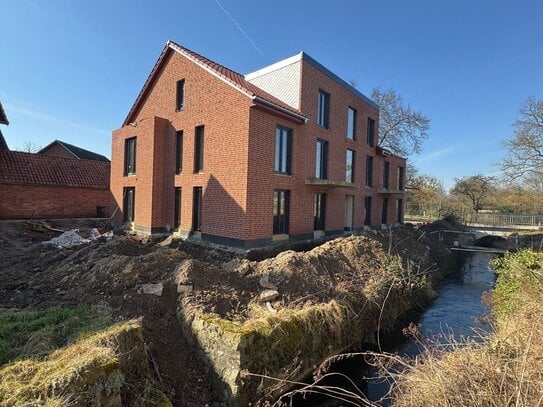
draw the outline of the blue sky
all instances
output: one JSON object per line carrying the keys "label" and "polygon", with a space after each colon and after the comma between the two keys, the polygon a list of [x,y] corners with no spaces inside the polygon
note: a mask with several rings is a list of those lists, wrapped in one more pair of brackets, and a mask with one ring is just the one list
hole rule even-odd
{"label": "blue sky", "polygon": [[167,40],[171,39],[241,73],[247,73],[304,50],[343,79],[356,81],[358,89],[368,95],[375,86],[396,89],[412,107],[425,113],[431,120],[431,134],[421,154],[411,159],[421,172],[434,175],[450,187],[454,178],[481,172],[487,174],[496,172],[495,164],[502,155],[499,140],[511,134],[519,106],[529,96],[543,99],[543,3],[539,0],[456,0],[332,1],[180,0],[176,1],[108,0],[79,1],[73,0],[0,0],[0,97],[11,124],[1,129],[11,148],[21,146],[26,140],[44,146],[56,138],[110,156],[111,131],[120,126]]}

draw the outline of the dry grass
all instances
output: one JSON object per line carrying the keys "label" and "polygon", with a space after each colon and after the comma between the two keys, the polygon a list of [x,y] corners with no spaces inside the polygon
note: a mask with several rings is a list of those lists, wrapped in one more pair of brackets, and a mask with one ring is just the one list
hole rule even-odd
{"label": "dry grass", "polygon": [[543,255],[523,252],[513,255],[508,255],[496,264],[499,277],[496,289],[492,297],[493,306],[498,310],[496,328],[483,344],[465,343],[450,343],[453,351],[430,347],[411,364],[403,365],[400,374],[391,374],[395,383],[392,393],[394,400],[393,405],[398,407],[435,406],[457,407],[464,406],[520,406],[529,407],[543,405],[543,309]]}

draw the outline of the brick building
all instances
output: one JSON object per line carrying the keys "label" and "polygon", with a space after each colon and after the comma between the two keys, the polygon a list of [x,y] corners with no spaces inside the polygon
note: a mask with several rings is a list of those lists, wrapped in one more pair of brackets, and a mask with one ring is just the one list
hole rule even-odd
{"label": "brick building", "polygon": [[287,238],[304,238],[361,229],[365,225],[375,226],[403,221],[403,192],[405,160],[377,148],[378,106],[304,52],[245,76],[235,72],[169,40],[120,129],[113,131],[112,149],[111,190],[119,211],[119,221],[132,222],[136,229],[145,232],[171,231],[220,243],[242,247],[252,247]]}

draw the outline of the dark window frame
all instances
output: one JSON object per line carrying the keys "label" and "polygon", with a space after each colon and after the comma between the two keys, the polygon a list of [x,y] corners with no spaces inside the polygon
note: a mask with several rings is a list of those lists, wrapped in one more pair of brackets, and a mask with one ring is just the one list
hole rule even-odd
{"label": "dark window frame", "polygon": [[315,175],[317,179],[328,179],[328,141],[323,139],[317,139],[316,148],[316,158]]}
{"label": "dark window frame", "polygon": [[327,92],[319,88],[318,96],[317,117],[317,124],[322,128],[329,129],[330,127],[329,119],[330,115],[330,93]]}
{"label": "dark window frame", "polygon": [[185,79],[182,79],[177,81],[176,86],[176,111],[179,111],[184,110],[185,106]]}
{"label": "dark window frame", "polygon": [[136,165],[137,143],[137,137],[131,137],[126,139],[125,138],[124,159],[124,176],[136,175]]}
{"label": "dark window frame", "polygon": [[[356,128],[357,110],[350,106],[348,107],[347,120],[347,139],[355,141],[356,139]],[[350,133],[349,131],[351,127],[350,114],[348,114],[352,111],[353,112],[352,125],[352,134],[348,134]]]}
{"label": "dark window frame", "polygon": [[404,167],[402,166],[398,166],[398,190],[403,191],[405,187],[404,182]]}
{"label": "dark window frame", "polygon": [[277,189],[274,190],[273,207],[273,234],[288,234],[289,232],[290,201],[290,190],[286,190]]}
{"label": "dark window frame", "polygon": [[203,195],[203,187],[193,187],[193,194],[192,227],[192,231],[197,232],[201,232],[202,222],[202,217]]}
{"label": "dark window frame", "polygon": [[176,152],[175,171],[177,175],[178,175],[182,173],[183,161],[183,132],[184,131],[180,130],[176,132]]}
{"label": "dark window frame", "polygon": [[[350,183],[354,183],[355,181],[356,156],[356,151],[351,149],[346,149],[346,153],[345,166],[346,164],[345,173],[345,181]],[[349,153],[351,153],[351,162],[350,179],[348,176],[348,163]]]}
{"label": "dark window frame", "polygon": [[204,170],[204,147],[205,139],[204,135],[205,131],[205,125],[195,126],[195,132],[194,155],[194,173],[202,173]]}
{"label": "dark window frame", "polygon": [[314,212],[314,230],[317,231],[321,230],[324,231],[326,222],[326,202],[327,194],[322,192],[315,193]]}
{"label": "dark window frame", "polygon": [[397,214],[396,212],[397,218],[397,223],[402,223],[403,221],[403,199],[397,199],[396,204],[397,202]]}
{"label": "dark window frame", "polygon": [[275,149],[274,172],[278,174],[288,175],[292,175],[292,148],[293,130],[284,126],[278,125],[276,128],[276,142]]}
{"label": "dark window frame", "polygon": [[369,187],[373,187],[373,156],[367,155],[366,158],[366,170],[365,185]]}
{"label": "dark window frame", "polygon": [[125,223],[134,222],[135,216],[135,187],[123,187],[123,222]]}
{"label": "dark window frame", "polygon": [[374,147],[375,143],[375,120],[372,120],[374,119],[368,117],[367,128],[367,145],[370,147]]}
{"label": "dark window frame", "polygon": [[387,198],[383,198],[382,201],[382,207],[381,220],[381,224],[388,224],[388,209],[389,199]]}
{"label": "dark window frame", "polygon": [[366,225],[371,226],[372,210],[372,197],[367,195],[364,199],[364,225]]}
{"label": "dark window frame", "polygon": [[389,179],[390,177],[390,162],[386,161],[384,161],[383,166],[383,189],[388,190],[390,185]]}
{"label": "dark window frame", "polygon": [[174,229],[179,229],[181,225],[182,193],[182,188],[180,187],[175,187],[174,190],[174,223],[173,225]]}

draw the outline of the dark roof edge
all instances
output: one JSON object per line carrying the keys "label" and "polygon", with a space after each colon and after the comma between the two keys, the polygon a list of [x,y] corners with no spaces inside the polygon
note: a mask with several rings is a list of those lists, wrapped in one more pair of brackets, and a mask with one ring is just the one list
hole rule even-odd
{"label": "dark roof edge", "polygon": [[304,51],[301,51],[301,58],[326,75],[344,87],[349,91],[353,93],[369,104],[376,109],[379,110],[379,106],[375,102],[348,83],[335,74],[317,61]]}
{"label": "dark roof edge", "polygon": [[0,101],[0,124],[2,124],[9,125],[9,121],[6,114],[4,109]]}
{"label": "dark roof edge", "polygon": [[64,149],[68,151],[73,157],[79,159],[76,154],[67,147],[62,141],[58,140],[54,140],[54,141],[50,143],[46,146],[39,150],[36,154],[41,154],[45,151],[47,150],[54,145],[57,144],[61,145]]}

